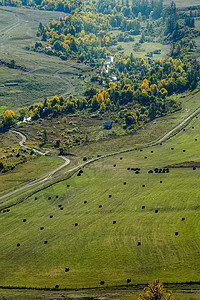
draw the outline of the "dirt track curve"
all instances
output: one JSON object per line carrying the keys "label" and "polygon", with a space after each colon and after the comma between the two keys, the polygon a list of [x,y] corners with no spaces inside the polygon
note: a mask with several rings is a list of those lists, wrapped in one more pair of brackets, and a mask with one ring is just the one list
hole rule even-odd
{"label": "dirt track curve", "polygon": [[[38,187],[49,180],[59,171],[65,167],[70,163],[70,160],[63,156],[59,156],[65,160],[65,163],[42,178],[37,179],[30,183],[14,191],[4,195],[0,197],[0,200],[4,200],[3,199],[13,195],[30,187],[34,187],[37,184]],[[174,128],[167,133],[161,138],[155,142],[149,144],[140,148],[150,147],[154,146],[162,142],[167,139],[176,131],[181,128],[196,115],[200,112],[200,107],[199,107],[183,121]],[[75,171],[84,166],[103,158],[132,151],[136,150],[136,148],[131,149],[117,152],[116,152],[92,159],[69,170],[63,173],[66,174],[70,172]],[[19,144],[22,146],[27,148],[24,144],[25,140],[26,142],[26,137],[22,134],[16,131],[10,131],[17,134],[19,134],[22,138],[22,139]],[[8,203],[14,199],[12,198],[0,204],[0,205]],[[43,153],[36,149],[32,148],[35,151],[36,151],[42,155],[46,155]],[[31,148],[29,147],[28,147],[30,150]],[[24,193],[20,194],[23,195]],[[16,198],[20,196],[15,197]]]}

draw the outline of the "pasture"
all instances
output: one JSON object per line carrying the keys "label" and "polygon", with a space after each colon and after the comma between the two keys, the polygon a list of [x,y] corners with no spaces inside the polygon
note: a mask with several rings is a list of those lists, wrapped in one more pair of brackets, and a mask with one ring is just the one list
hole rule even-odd
{"label": "pasture", "polygon": [[[200,271],[200,262],[199,258],[200,244],[199,236],[200,232],[199,221],[199,182],[200,168],[193,169],[200,160],[199,148],[200,134],[200,117],[195,117],[185,129],[169,140],[160,145],[109,157],[100,160],[83,168],[83,172],[80,176],[75,175],[66,181],[56,184],[36,194],[17,206],[11,207],[9,211],[1,212],[0,245],[0,286],[20,286],[46,288],[71,288],[69,289],[127,285],[127,279],[131,279],[131,284],[146,283],[158,277],[165,283],[199,281]],[[187,166],[190,161],[190,167],[175,167],[175,163]],[[158,172],[153,171],[158,167]]]}
{"label": "pasture", "polygon": [[[47,24],[54,19],[58,19],[65,14],[61,12],[56,12],[40,11],[22,8],[1,7],[0,10],[0,56],[2,61],[9,62],[14,59],[16,65],[22,67],[22,69],[7,68],[4,64],[0,66],[0,115],[7,109],[14,109],[15,111],[20,108],[43,100],[47,97],[51,98],[55,95],[67,95],[72,93],[76,96],[80,96],[87,85],[90,77],[93,73],[90,67],[70,60],[64,61],[57,57],[35,52],[29,50],[39,38],[36,37],[37,30],[40,22]],[[17,82],[19,86],[3,86],[7,82]],[[78,75],[81,79],[77,80]]]}

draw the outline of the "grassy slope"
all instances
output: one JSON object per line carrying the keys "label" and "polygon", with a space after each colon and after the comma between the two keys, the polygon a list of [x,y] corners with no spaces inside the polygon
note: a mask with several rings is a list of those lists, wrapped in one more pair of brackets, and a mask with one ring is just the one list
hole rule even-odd
{"label": "grassy slope", "polygon": [[[0,41],[0,59],[7,61],[13,59],[16,61],[16,65],[20,65],[27,68],[28,72],[15,69],[11,69],[4,66],[0,66],[0,85],[6,82],[18,82],[20,85],[13,87],[0,87],[0,113],[3,113],[6,108],[16,109],[42,100],[46,97],[51,97],[55,95],[68,94],[72,93],[76,95],[82,94],[83,89],[88,83],[88,76],[92,76],[91,68],[83,64],[78,64],[73,61],[63,61],[59,58],[26,50],[25,47],[32,47],[37,39],[36,34],[39,23],[47,24],[53,19],[57,19],[65,14],[58,12],[48,12],[19,8],[1,7],[0,12],[0,28],[1,32]],[[77,75],[87,75],[87,78],[77,80]]]}
{"label": "grassy slope", "polygon": [[[126,283],[127,278],[131,278],[133,283],[144,283],[158,277],[164,281],[172,282],[195,281],[199,280],[200,261],[198,255],[200,249],[199,198],[199,168],[195,171],[191,169],[171,169],[169,174],[147,174],[148,170],[157,167],[163,167],[169,164],[192,160],[200,161],[199,146],[199,139],[200,119],[195,118],[187,128],[186,132],[181,132],[176,136],[162,145],[146,149],[142,152],[136,151],[122,155],[123,161],[117,156],[101,160],[85,168],[82,177],[75,176],[66,182],[57,184],[38,194],[38,201],[33,197],[24,203],[12,208],[10,212],[1,214],[0,245],[2,250],[0,256],[0,285],[10,285],[46,287],[53,287],[57,284],[62,288],[90,287],[99,285],[100,280],[104,280],[106,285],[120,285]],[[132,171],[128,171],[126,167],[141,167],[141,173],[137,175]],[[65,267],[69,267],[70,271],[65,274]],[[64,207],[63,211],[58,208],[60,204]],[[26,223],[21,222],[24,218],[28,219]],[[154,213],[155,208],[159,210],[158,214]],[[176,231],[180,232],[178,236],[174,236]],[[138,241],[142,242],[141,246],[137,246]],[[185,221],[181,221],[181,217],[185,217]],[[115,162],[117,167],[112,167]],[[47,200],[50,195],[52,200]],[[146,207],[143,211],[142,204]],[[115,219],[117,224],[112,224]],[[79,224],[76,228],[75,221]],[[39,230],[42,225],[44,230]],[[46,239],[48,244],[43,244]],[[54,218],[48,218],[52,214]],[[17,247],[18,242],[21,246]]]}

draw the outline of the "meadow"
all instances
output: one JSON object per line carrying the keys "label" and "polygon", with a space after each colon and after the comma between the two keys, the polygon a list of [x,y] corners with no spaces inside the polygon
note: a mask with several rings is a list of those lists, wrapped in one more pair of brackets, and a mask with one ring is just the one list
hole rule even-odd
{"label": "meadow", "polygon": [[[65,181],[54,185],[34,195],[19,205],[10,208],[8,212],[1,212],[0,246],[2,250],[0,256],[0,286],[20,286],[46,288],[87,288],[104,286],[108,287],[126,285],[127,279],[131,279],[131,284],[146,283],[157,277],[164,282],[198,282],[200,266],[199,256],[200,244],[199,235],[200,231],[199,222],[199,176],[200,168],[192,169],[200,162],[199,141],[200,117],[195,117],[185,129],[169,140],[160,145],[101,159],[94,163],[84,167],[81,176],[76,175]],[[169,167],[169,173],[148,173],[155,168],[163,169]],[[174,167],[180,164],[187,165],[190,161],[190,167]],[[130,168],[139,168],[139,174]]]}

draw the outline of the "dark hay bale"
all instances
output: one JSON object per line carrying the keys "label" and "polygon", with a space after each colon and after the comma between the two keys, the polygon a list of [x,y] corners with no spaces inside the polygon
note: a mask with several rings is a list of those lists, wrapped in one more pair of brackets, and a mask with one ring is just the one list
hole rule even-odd
{"label": "dark hay bale", "polygon": [[53,218],[53,215],[50,215],[50,218]]}
{"label": "dark hay bale", "polygon": [[183,218],[180,220],[184,221],[185,219],[185,217],[181,217]]}
{"label": "dark hay bale", "polygon": [[141,152],[144,150],[140,149],[140,153]]}
{"label": "dark hay bale", "polygon": [[44,228],[45,227],[40,227],[40,230],[43,230]]}
{"label": "dark hay bale", "polygon": [[113,195],[109,195],[109,198],[113,197],[111,196]]}
{"label": "dark hay bale", "polygon": [[104,281],[100,281],[100,285],[104,285],[105,282]]}
{"label": "dark hay bale", "polygon": [[163,169],[162,173],[165,173],[166,171],[167,170]]}
{"label": "dark hay bale", "polygon": [[82,174],[83,172],[82,168],[79,172],[80,173]]}
{"label": "dark hay bale", "polygon": [[86,202],[88,201],[84,201],[84,204],[88,203]]}
{"label": "dark hay bale", "polygon": [[120,157],[120,161],[121,160],[124,158]]}
{"label": "dark hay bale", "polygon": [[113,167],[116,167],[116,164],[114,164]]}
{"label": "dark hay bale", "polygon": [[17,247],[21,246],[20,245],[20,243],[17,243]]}
{"label": "dark hay bale", "polygon": [[78,226],[78,223],[75,223],[75,227]]}
{"label": "dark hay bale", "polygon": [[7,212],[5,211],[7,210],[3,210],[3,213]]}
{"label": "dark hay bale", "polygon": [[155,173],[157,170],[158,172],[158,168],[154,168]]}
{"label": "dark hay bale", "polygon": [[48,197],[48,200],[51,200],[51,197]]}
{"label": "dark hay bale", "polygon": [[69,268],[65,268],[65,272],[69,272]]}
{"label": "dark hay bale", "polygon": [[56,200],[58,197],[58,195],[56,195]]}
{"label": "dark hay bale", "polygon": [[67,187],[70,187],[70,185],[67,185]]}
{"label": "dark hay bale", "polygon": [[191,128],[194,129],[194,127]]}
{"label": "dark hay bale", "polygon": [[145,209],[145,206],[142,206],[142,209]]}
{"label": "dark hay bale", "polygon": [[37,197],[35,197],[35,200],[37,200]]}
{"label": "dark hay bale", "polygon": [[163,181],[160,181],[161,184]]}
{"label": "dark hay bale", "polygon": [[138,242],[137,245],[140,246],[141,246],[141,242]]}
{"label": "dark hay bale", "polygon": [[28,220],[24,219],[23,218],[23,222],[26,222]]}
{"label": "dark hay bale", "polygon": [[130,170],[129,166],[127,169],[128,170]]}
{"label": "dark hay bale", "polygon": [[147,156],[143,157],[146,159],[147,159]]}
{"label": "dark hay bale", "polygon": [[167,167],[166,172],[169,173],[169,169]]}
{"label": "dark hay bale", "polygon": [[81,176],[81,173],[78,173],[77,176]]}
{"label": "dark hay bale", "polygon": [[145,185],[142,185],[142,187],[145,187]]}
{"label": "dark hay bale", "polygon": [[159,144],[162,145],[162,143]]}
{"label": "dark hay bale", "polygon": [[158,213],[158,210],[156,208],[155,213]]}
{"label": "dark hay bale", "polygon": [[171,148],[171,150],[174,150],[174,148]]}
{"label": "dark hay bale", "polygon": [[193,167],[193,170],[196,170],[196,167]]}
{"label": "dark hay bale", "polygon": [[62,205],[58,205],[58,207],[62,207]]}
{"label": "dark hay bale", "polygon": [[178,232],[175,232],[175,236],[179,235],[178,234]]}
{"label": "dark hay bale", "polygon": [[65,208],[61,207],[60,210],[63,210]]}
{"label": "dark hay bale", "polygon": [[162,169],[159,169],[159,173],[162,173]]}
{"label": "dark hay bale", "polygon": [[183,152],[186,152],[186,150],[183,150]]}
{"label": "dark hay bale", "polygon": [[135,168],[131,168],[131,171],[135,171]]}
{"label": "dark hay bale", "polygon": [[194,140],[197,141],[197,139]]}
{"label": "dark hay bale", "polygon": [[58,289],[59,287],[59,285],[55,285],[55,289]]}
{"label": "dark hay bale", "polygon": [[114,219],[113,224],[116,224],[116,221]]}
{"label": "dark hay bale", "polygon": [[10,209],[7,209],[7,212],[10,212]]}
{"label": "dark hay bale", "polygon": [[152,149],[151,153],[155,152],[153,151]]}
{"label": "dark hay bale", "polygon": [[198,118],[198,116],[195,117]]}
{"label": "dark hay bale", "polygon": [[131,279],[127,279],[127,284],[131,282]]}
{"label": "dark hay bale", "polygon": [[44,244],[47,244],[48,242],[49,241],[44,241]]}
{"label": "dark hay bale", "polygon": [[186,131],[186,129],[183,129],[183,131]]}
{"label": "dark hay bale", "polygon": [[102,205],[99,205],[99,208],[102,208]]}
{"label": "dark hay bale", "polygon": [[141,172],[137,171],[136,170],[135,174],[139,174]]}
{"label": "dark hay bale", "polygon": [[153,173],[153,170],[149,170],[148,173]]}
{"label": "dark hay bale", "polygon": [[126,185],[128,183],[125,182],[122,184]]}

